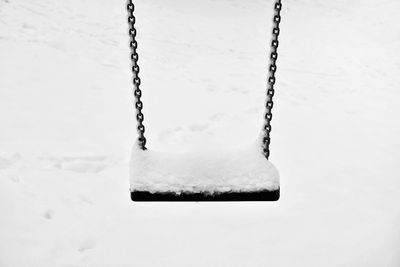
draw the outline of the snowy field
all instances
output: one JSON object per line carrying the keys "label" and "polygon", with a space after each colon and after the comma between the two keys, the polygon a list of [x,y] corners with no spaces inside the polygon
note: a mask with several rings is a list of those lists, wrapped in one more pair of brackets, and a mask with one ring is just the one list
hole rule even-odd
{"label": "snowy field", "polygon": [[[285,0],[283,4],[276,93],[272,137],[271,160],[281,172],[281,200],[271,203],[132,203],[129,197],[129,156],[136,137],[129,55],[125,2],[109,0],[73,0],[63,1],[41,0],[0,0],[0,266],[75,266],[400,266],[400,106],[400,1],[357,0],[353,1]],[[171,0],[136,0],[138,36],[145,119],[149,148],[186,153],[207,146],[223,150],[248,145],[257,138],[262,122],[272,10],[272,1],[207,0],[199,1]]]}

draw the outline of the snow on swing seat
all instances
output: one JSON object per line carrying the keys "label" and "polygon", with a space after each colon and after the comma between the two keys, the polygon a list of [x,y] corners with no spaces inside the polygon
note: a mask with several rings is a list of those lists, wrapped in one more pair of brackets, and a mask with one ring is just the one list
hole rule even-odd
{"label": "snow on swing seat", "polygon": [[204,152],[199,152],[176,154],[147,150],[143,151],[135,146],[132,151],[130,170],[130,177],[131,195],[133,200],[153,200],[152,196],[157,195],[156,200],[192,200],[196,201],[211,200],[277,200],[279,196],[279,174],[277,170],[264,156],[261,148],[257,143],[246,148],[232,151]]}

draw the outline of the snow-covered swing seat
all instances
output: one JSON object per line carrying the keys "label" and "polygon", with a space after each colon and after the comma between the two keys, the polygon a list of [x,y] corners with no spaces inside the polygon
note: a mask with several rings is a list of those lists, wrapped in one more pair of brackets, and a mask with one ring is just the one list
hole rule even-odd
{"label": "snow-covered swing seat", "polygon": [[138,138],[137,143],[132,150],[130,166],[130,182],[131,200],[136,201],[275,201],[279,199],[280,194],[279,175],[277,170],[268,160],[270,152],[269,148],[273,101],[277,55],[281,4],[281,0],[275,0],[274,9],[268,88],[266,95],[266,105],[265,122],[261,136],[257,142],[246,148],[233,151],[226,151],[218,153],[172,154],[153,151],[146,148],[146,139],[144,135],[145,129],[143,124],[144,116],[142,112],[143,104],[141,100],[141,96],[137,48],[134,9],[133,2],[129,0],[127,4],[130,39],[133,79],[137,122]]}

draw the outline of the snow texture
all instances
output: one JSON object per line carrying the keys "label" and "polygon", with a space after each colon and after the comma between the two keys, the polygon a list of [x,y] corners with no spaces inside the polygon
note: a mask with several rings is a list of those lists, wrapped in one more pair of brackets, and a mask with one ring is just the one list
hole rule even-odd
{"label": "snow texture", "polygon": [[184,192],[201,193],[246,192],[267,190],[272,191],[279,189],[279,174],[275,167],[263,156],[260,142],[256,142],[254,145],[244,149],[233,151],[226,151],[200,152],[189,154],[184,153],[180,154],[175,154],[152,151],[147,150],[145,151],[140,150],[137,145],[133,147],[130,170],[131,180],[131,191],[169,192],[180,193]]}
{"label": "snow texture", "polygon": [[[279,168],[281,196],[279,202],[243,203],[133,203],[130,199],[129,173],[131,149],[137,137],[130,68],[126,1],[100,0],[0,0],[0,267],[39,267],[217,266],[284,267],[291,266],[400,267],[400,89],[400,0],[284,0],[283,4],[270,160]],[[138,37],[146,132],[150,149],[167,153],[189,153],[207,145],[222,151],[251,146],[262,124],[273,1],[267,0],[172,0],[136,0]]]}

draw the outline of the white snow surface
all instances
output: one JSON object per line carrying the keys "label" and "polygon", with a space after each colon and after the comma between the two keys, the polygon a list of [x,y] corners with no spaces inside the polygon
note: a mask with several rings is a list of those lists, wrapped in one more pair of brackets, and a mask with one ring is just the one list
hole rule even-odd
{"label": "white snow surface", "polygon": [[[130,201],[129,169],[131,149],[137,135],[131,82],[125,1],[99,0],[54,1],[50,0],[0,0],[0,267],[63,266],[261,266],[400,266],[400,120],[400,0],[353,0],[284,0],[283,5],[276,90],[272,126],[271,160],[280,171],[281,199],[276,203],[134,203]],[[272,9],[272,0],[216,0],[190,1],[137,0],[136,5],[139,48],[146,131],[150,150],[168,153],[187,153],[206,146],[221,150],[249,147],[256,138],[262,123]]]}
{"label": "white snow surface", "polygon": [[130,173],[131,191],[168,192],[180,193],[184,192],[201,193],[246,192],[267,190],[272,191],[279,189],[279,175],[277,170],[263,155],[260,141],[256,143],[249,147],[232,151],[196,151],[190,154],[185,153],[177,154],[145,150],[147,151],[141,151],[136,144],[132,150]]}

